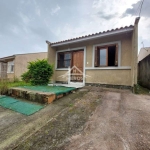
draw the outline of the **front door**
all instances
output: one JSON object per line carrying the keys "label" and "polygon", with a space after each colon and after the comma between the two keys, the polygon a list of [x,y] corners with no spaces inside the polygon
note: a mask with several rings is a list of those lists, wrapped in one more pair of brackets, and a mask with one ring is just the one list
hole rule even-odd
{"label": "front door", "polygon": [[72,61],[71,76],[71,82],[83,82],[83,64],[84,60],[83,62],[84,56],[84,51],[82,50],[77,50],[79,51],[74,51],[72,54]]}

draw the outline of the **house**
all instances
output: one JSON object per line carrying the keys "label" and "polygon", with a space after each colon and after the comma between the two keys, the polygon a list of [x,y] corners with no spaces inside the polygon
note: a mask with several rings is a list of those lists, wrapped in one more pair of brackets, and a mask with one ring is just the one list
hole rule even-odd
{"label": "house", "polygon": [[150,54],[150,47],[143,47],[142,49],[141,47],[138,57],[138,62],[142,60],[147,56]]}
{"label": "house", "polygon": [[33,61],[35,61],[37,59],[47,59],[47,52],[41,52],[39,53],[32,53],[22,54],[18,54],[6,57],[0,58],[0,79],[7,79],[14,80],[14,78],[16,78],[20,79],[22,74],[27,71],[27,68],[28,62]]}
{"label": "house", "polygon": [[118,28],[94,34],[66,40],[52,43],[48,41],[45,42],[48,44],[48,60],[50,64],[54,64],[55,66],[54,74],[51,80],[52,82],[57,83],[80,84],[85,85],[94,84],[110,86],[125,87],[130,88],[137,84],[137,63],[138,41],[138,23],[140,18],[139,17],[135,19],[134,27],[131,25],[129,26]]}

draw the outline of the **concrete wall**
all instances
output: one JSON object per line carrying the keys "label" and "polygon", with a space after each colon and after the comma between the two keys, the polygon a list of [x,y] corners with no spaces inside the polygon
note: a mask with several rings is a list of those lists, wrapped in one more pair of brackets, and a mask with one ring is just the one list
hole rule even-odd
{"label": "concrete wall", "polygon": [[87,75],[91,76],[86,78],[86,83],[94,83],[105,84],[116,85],[120,85],[131,86],[131,70],[88,70],[86,71],[86,75]]}
{"label": "concrete wall", "polygon": [[65,77],[62,76],[67,72],[62,70],[61,70],[59,71],[55,71],[55,74],[54,78],[55,76],[55,81],[59,81],[57,82],[61,81],[64,82],[68,82],[68,79]]}
{"label": "concrete wall", "polygon": [[148,55],[148,56],[143,59],[143,60],[139,62],[138,67],[138,79],[141,86],[142,84],[142,86],[150,89],[150,55]]}
{"label": "concrete wall", "polygon": [[7,77],[7,63],[1,62],[0,63],[0,79],[6,79]]}
{"label": "concrete wall", "polygon": [[140,61],[150,54],[150,47],[144,47],[146,48],[141,48],[138,56],[138,63]]}
{"label": "concrete wall", "polygon": [[15,77],[15,73],[7,73],[7,78],[11,81],[13,81]]}
{"label": "concrete wall", "polygon": [[[93,45],[107,43],[115,41],[120,41],[121,43],[121,62],[120,67],[129,67],[130,69],[120,69],[122,70],[116,69],[112,69],[104,70],[100,69],[93,70],[95,69],[86,69],[86,75],[88,75],[92,77],[87,77],[85,81],[87,83],[98,83],[103,84],[122,85],[131,86],[131,67],[132,47],[132,33],[126,33],[125,35],[121,34],[121,35],[106,37],[108,38],[102,38],[94,40],[84,42],[80,42],[80,43],[63,46],[55,48],[51,48],[49,45],[49,61],[50,63],[55,64],[56,53],[55,52],[59,50],[64,50],[80,47],[86,47],[86,60],[85,67],[92,67],[93,59]],[[66,71],[62,70],[55,70],[55,75],[54,73],[53,81],[67,81],[67,79],[59,77],[67,72],[67,68]],[[50,52],[51,50],[51,54]]]}
{"label": "concrete wall", "polygon": [[[138,17],[135,21],[134,29],[132,32],[128,32],[113,36],[113,35],[96,39],[75,43],[70,43],[63,46],[51,47],[50,43],[48,43],[48,53],[49,63],[55,64],[55,68],[56,66],[56,52],[59,51],[64,50],[68,51],[76,48],[76,50],[80,47],[85,47],[86,51],[85,62],[84,66],[86,75],[92,76],[88,78],[86,78],[85,83],[98,83],[103,84],[122,85],[131,86],[133,87],[137,82],[137,62],[138,42],[138,25],[139,19]],[[121,44],[121,54],[119,58],[120,58],[120,66],[117,67],[112,69],[111,67],[107,68],[99,67],[95,67],[95,69],[93,65],[94,63],[93,45],[114,42],[118,40]],[[67,70],[56,69],[53,78],[53,82],[58,81],[64,81],[65,79],[57,77],[63,74],[64,74],[69,70],[65,69]]]}
{"label": "concrete wall", "polygon": [[14,64],[15,66],[14,77],[16,77],[20,79],[20,77],[23,73],[27,71],[28,62],[37,60],[38,59],[47,59],[47,52],[42,52],[40,53],[36,53],[22,54],[16,55]]}

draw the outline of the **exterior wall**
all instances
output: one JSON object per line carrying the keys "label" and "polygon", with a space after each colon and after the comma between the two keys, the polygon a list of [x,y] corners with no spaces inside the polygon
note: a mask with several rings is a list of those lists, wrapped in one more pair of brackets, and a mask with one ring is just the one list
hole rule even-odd
{"label": "exterior wall", "polygon": [[140,17],[139,17],[137,18],[136,19],[134,24],[134,28],[132,36],[132,56],[131,54],[132,58],[131,56],[132,61],[131,66],[132,70],[131,68],[131,81],[132,81],[131,85],[132,87],[137,84],[137,71],[138,73],[137,69],[138,63],[137,65],[138,50],[138,23],[140,19]]}
{"label": "exterior wall", "polygon": [[[48,60],[49,64],[55,65],[54,66],[55,69],[56,55],[56,50],[53,48],[48,44]],[[54,73],[50,80],[51,80],[52,84],[53,83],[57,80],[55,80],[55,76],[56,72],[54,68]],[[56,78],[58,76],[57,74]]]}
{"label": "exterior wall", "polygon": [[[15,70],[14,68],[14,72],[8,72],[8,62],[10,62],[14,61],[14,65],[15,63],[15,58],[11,58],[11,59],[8,58],[6,62],[7,64],[6,73],[7,71],[7,79],[11,81],[13,81],[15,77]],[[15,69],[15,64],[14,67]]]}
{"label": "exterior wall", "polygon": [[[115,36],[111,35],[105,37],[101,37],[99,38],[86,41],[81,41],[77,43],[70,43],[65,45],[52,47],[51,46],[49,42],[48,47],[48,53],[49,63],[54,63],[55,65],[55,69],[53,79],[54,83],[56,81],[64,81],[63,77],[62,79],[57,77],[61,75],[64,74],[69,70],[67,69],[60,69],[62,68],[57,69],[56,64],[57,64],[56,55],[57,52],[62,50],[63,51],[70,51],[76,48],[76,50],[81,47],[85,47],[85,59],[84,63],[85,75],[92,76],[85,79],[85,83],[94,83],[105,84],[120,85],[131,86],[133,87],[136,83],[137,85],[137,62],[138,42],[138,23],[140,18],[136,18],[135,22],[134,29],[133,31],[120,34],[116,35]],[[94,67],[94,45],[99,45],[103,44],[112,43],[112,42],[116,42],[119,44],[120,48],[118,55],[119,61],[118,67]]]}
{"label": "exterior wall", "polygon": [[[105,84],[122,85],[131,86],[131,65],[132,47],[132,33],[127,33],[126,35],[122,35],[112,36],[105,38],[98,39],[80,43],[74,44],[67,46],[58,47],[54,49],[55,51],[75,48],[80,47],[86,47],[86,52],[85,71],[86,75],[92,76],[86,78],[85,83],[96,83]],[[120,41],[121,43],[121,60],[120,67],[128,67],[128,69],[106,69],[95,67],[97,68],[93,68],[94,61],[93,58],[93,45],[98,44],[108,43],[114,41]],[[67,69],[62,71],[56,69],[55,72],[55,78],[53,78],[53,80],[58,81],[67,81],[62,78],[58,78],[58,76],[59,76],[66,73],[68,71]],[[51,55],[49,54],[50,57],[56,58],[56,55]],[[53,63],[55,63],[55,60],[53,60]]]}
{"label": "exterior wall", "polygon": [[140,61],[150,54],[150,47],[148,47],[140,49],[140,51],[138,57],[138,63]]}
{"label": "exterior wall", "polygon": [[131,86],[131,70],[88,70],[86,71],[86,75],[87,75],[91,76],[86,78],[86,83],[94,83],[105,84],[116,85],[120,85]]}
{"label": "exterior wall", "polygon": [[16,77],[20,79],[22,74],[27,71],[28,62],[37,60],[38,59],[47,59],[47,52],[43,52],[39,53],[34,53],[24,54],[16,55],[15,60],[15,72],[14,77]]}
{"label": "exterior wall", "polygon": [[68,79],[66,77],[62,78],[64,77],[60,77],[66,73],[67,72],[62,70],[58,71],[59,70],[55,71],[55,81],[56,81],[60,82],[58,81],[64,82],[68,82]]}
{"label": "exterior wall", "polygon": [[7,77],[7,63],[1,62],[0,63],[0,79],[6,79]]}
{"label": "exterior wall", "polygon": [[140,85],[142,85],[142,86],[150,89],[150,53],[148,56],[141,61],[139,62],[138,67],[138,74],[139,72],[138,77]]}
{"label": "exterior wall", "polygon": [[[117,41],[121,41],[121,66],[131,66],[131,52],[132,54],[131,47],[132,43],[131,42],[131,34],[127,34],[126,36],[120,35],[121,36],[110,37],[105,39],[105,38],[98,40],[92,41],[94,42],[88,43],[91,45],[86,45],[86,67],[92,67],[92,62],[94,62],[94,60],[92,60],[93,56],[93,45],[98,44],[108,43],[110,42]],[[88,61],[88,65],[87,63]]]}
{"label": "exterior wall", "polygon": [[7,78],[11,81],[13,81],[15,77],[15,73],[7,73]]}

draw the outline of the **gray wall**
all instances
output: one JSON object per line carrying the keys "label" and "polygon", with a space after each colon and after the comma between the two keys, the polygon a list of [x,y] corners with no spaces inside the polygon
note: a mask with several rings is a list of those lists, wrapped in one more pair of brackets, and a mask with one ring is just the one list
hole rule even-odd
{"label": "gray wall", "polygon": [[0,79],[6,79],[7,77],[7,63],[0,62]]}
{"label": "gray wall", "polygon": [[150,89],[150,55],[149,55],[146,57],[138,63],[138,76],[139,84],[142,85],[142,86]]}

